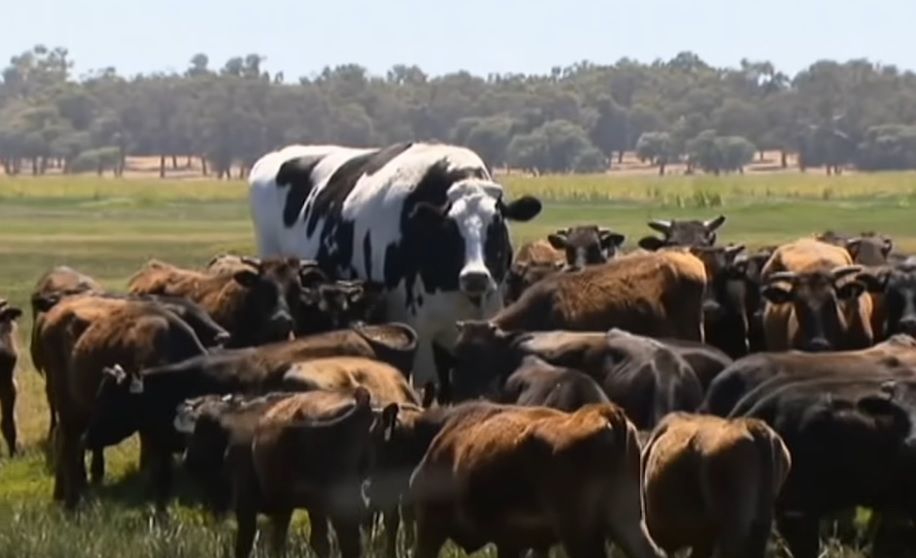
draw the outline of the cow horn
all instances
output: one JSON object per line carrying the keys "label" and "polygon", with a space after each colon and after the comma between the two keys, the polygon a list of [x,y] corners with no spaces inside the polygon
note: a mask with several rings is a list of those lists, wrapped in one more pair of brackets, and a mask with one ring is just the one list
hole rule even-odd
{"label": "cow horn", "polygon": [[655,230],[664,234],[669,234],[672,227],[672,221],[664,220],[653,220],[648,223],[649,227]]}
{"label": "cow horn", "polygon": [[831,272],[834,280],[838,280],[843,278],[849,275],[856,274],[862,271],[863,267],[859,265],[849,265],[843,266],[833,269]]}
{"label": "cow horn", "polygon": [[704,227],[710,232],[714,231],[723,225],[727,218],[723,215],[720,215],[714,218],[703,222]]}
{"label": "cow horn", "polygon": [[794,282],[798,277],[795,272],[787,271],[779,272],[770,275],[767,279],[766,283],[772,283],[781,281]]}

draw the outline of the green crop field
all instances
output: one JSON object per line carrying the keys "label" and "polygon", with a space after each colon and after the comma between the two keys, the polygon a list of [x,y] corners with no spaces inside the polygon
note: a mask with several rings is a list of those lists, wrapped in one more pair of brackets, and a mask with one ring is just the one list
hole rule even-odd
{"label": "green crop field", "polygon": [[[213,254],[224,251],[251,252],[254,244],[243,182],[131,180],[80,178],[0,178],[0,295],[25,309],[31,289],[39,275],[56,264],[67,264],[100,279],[108,288],[123,289],[127,278],[146,260],[154,257],[185,266],[202,266]],[[534,222],[512,228],[516,243],[545,235],[556,228],[577,223],[596,223],[628,234],[628,246],[650,231],[644,224],[650,218],[708,218],[722,212],[729,220],[720,232],[720,242],[739,242],[754,246],[780,242],[829,228],[852,233],[873,229],[893,236],[902,250],[916,251],[916,210],[916,173],[833,176],[789,174],[716,177],[579,176],[503,177],[511,197],[527,193],[542,197],[546,209]],[[21,358],[17,376],[20,392],[17,414],[25,454],[13,460],[0,456],[0,556],[85,557],[130,555],[134,558],[226,555],[232,544],[232,521],[215,521],[196,507],[185,489],[165,519],[156,517],[143,499],[143,483],[136,471],[136,445],[129,443],[107,450],[107,482],[76,515],[66,515],[51,504],[51,478],[42,450],[48,424],[42,379],[32,370],[27,351],[27,333],[31,325],[28,311],[21,324]],[[305,547],[301,528],[289,550],[295,554]],[[829,556],[854,556],[856,552],[838,548]]]}

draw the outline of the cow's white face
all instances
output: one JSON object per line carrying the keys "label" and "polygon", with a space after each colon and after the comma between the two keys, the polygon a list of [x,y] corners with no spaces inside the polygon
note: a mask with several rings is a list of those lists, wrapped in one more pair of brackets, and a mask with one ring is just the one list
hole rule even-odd
{"label": "cow's white face", "polygon": [[[488,295],[496,291],[506,260],[504,256],[511,252],[507,239],[499,238],[506,227],[497,209],[498,197],[482,190],[458,196],[450,205],[447,218],[453,220],[463,243],[464,259],[458,278],[460,290],[474,300]],[[486,250],[488,242],[490,250],[488,255]]]}

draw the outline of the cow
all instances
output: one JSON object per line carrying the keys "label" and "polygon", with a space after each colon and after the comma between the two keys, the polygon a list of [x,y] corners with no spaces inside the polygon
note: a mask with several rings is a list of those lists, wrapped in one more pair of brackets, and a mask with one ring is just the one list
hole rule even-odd
{"label": "cow", "polygon": [[[58,431],[55,435],[56,456],[54,497],[69,507],[75,506],[85,488],[84,449],[90,449],[100,456],[105,444],[85,443],[84,436],[98,406],[96,396],[102,382],[102,368],[118,363],[132,371],[206,354],[206,350],[191,328],[173,313],[158,304],[150,302],[81,295],[66,298],[55,305],[44,315],[38,335],[42,345],[42,364],[49,378],[53,377],[53,400],[59,416]],[[155,467],[162,467],[163,455],[148,439],[144,441],[143,455],[160,458]],[[93,459],[93,479],[101,481],[103,461]]]}
{"label": "cow", "polygon": [[763,319],[765,308],[765,299],[761,296],[762,286],[762,271],[778,246],[765,246],[748,253],[739,255],[735,261],[735,266],[744,271],[744,279],[746,283],[745,294],[745,311],[748,321],[748,352],[753,353],[764,351],[766,347]]}
{"label": "cow", "polygon": [[17,432],[15,414],[15,407],[17,395],[17,387],[14,375],[18,356],[16,322],[22,314],[22,310],[9,304],[5,299],[0,298],[0,428],[11,458],[17,454]]}
{"label": "cow", "polygon": [[517,250],[513,257],[513,263],[536,264],[554,264],[558,263],[562,265],[566,260],[566,254],[565,249],[555,247],[553,242],[547,239],[542,238],[522,244]]}
{"label": "cow", "polygon": [[[881,329],[875,331],[876,336],[886,336],[902,333],[916,336],[916,258],[909,258],[902,263],[892,266],[863,270],[858,277],[866,286],[870,294],[878,295],[884,304],[880,304],[884,310],[881,323],[875,325]],[[876,315],[878,310],[876,303]]]}
{"label": "cow", "polygon": [[616,257],[619,249],[626,239],[625,235],[594,225],[581,225],[558,230],[548,236],[548,241],[554,249],[565,252],[565,260],[567,268],[580,269],[588,265],[600,264]]}
{"label": "cow", "polygon": [[693,411],[699,406],[703,399],[702,387],[690,366],[677,352],[658,341],[616,329],[605,333],[560,331],[540,333],[507,332],[490,322],[469,322],[458,322],[459,334],[456,350],[457,365],[450,379],[452,397],[459,401],[483,395],[500,393],[510,375],[519,369],[525,356],[534,355],[551,364],[581,371],[596,381],[610,400],[623,408],[639,429],[651,428],[664,415],[676,410]]}
{"label": "cow", "polygon": [[831,352],[807,353],[802,352],[760,353],[737,360],[717,376],[710,385],[701,408],[705,412],[720,416],[728,416],[745,397],[752,402],[757,393],[765,392],[774,386],[777,379],[781,383],[821,376],[833,376],[850,377],[860,374],[879,376],[911,374],[916,363],[916,340],[906,335],[896,335],[879,344],[864,350]]}
{"label": "cow", "polygon": [[490,542],[496,544],[499,555],[512,556],[527,548],[543,549],[559,542],[571,558],[603,557],[608,537],[630,557],[657,557],[664,556],[647,533],[642,511],[639,452],[636,430],[619,407],[609,403],[588,405],[571,414],[544,407],[518,407],[472,402],[446,420],[411,477],[409,494],[416,514],[417,536],[414,557],[435,558],[448,538],[470,554]]}
{"label": "cow", "polygon": [[272,259],[260,262],[258,269],[239,269],[232,274],[218,275],[184,269],[153,260],[129,280],[129,289],[132,294],[152,294],[184,297],[202,306],[218,324],[230,332],[231,336],[226,345],[230,347],[242,347],[286,339],[293,333],[293,317],[298,306],[301,289],[299,274],[299,261],[295,259]]}
{"label": "cow", "polygon": [[673,351],[689,365],[705,393],[714,379],[735,361],[719,349],[706,344],[693,341],[686,341],[678,339],[664,338],[660,340],[665,346]]}
{"label": "cow", "polygon": [[229,253],[221,253],[211,258],[205,267],[206,272],[215,275],[220,275],[233,274],[242,270],[250,270],[256,272],[261,264],[261,260],[257,258]]}
{"label": "cow", "polygon": [[885,265],[894,247],[893,240],[890,238],[872,231],[867,231],[856,237],[848,237],[829,230],[815,236],[816,240],[842,247],[847,249],[854,263],[865,266],[873,267]]}
{"label": "cow", "polygon": [[877,513],[900,512],[910,517],[916,512],[916,486],[912,471],[916,468],[913,419],[916,397],[916,378],[903,379],[864,373],[849,377],[818,377],[763,392],[741,415],[761,419],[768,423],[785,442],[792,456],[792,467],[776,506],[777,525],[794,558],[814,558],[818,556],[820,520],[828,514],[860,506],[869,507]]}
{"label": "cow", "polygon": [[703,262],[687,252],[663,251],[629,256],[579,271],[554,275],[534,285],[515,302],[498,313],[491,321],[505,331],[539,331],[560,330],[603,331],[615,327],[643,335],[703,341],[702,305],[707,279]]}
{"label": "cow", "polygon": [[685,247],[706,246],[714,246],[718,237],[716,232],[726,221],[726,217],[721,215],[715,218],[704,221],[696,220],[653,220],[648,223],[649,227],[662,234],[662,238],[648,236],[641,239],[637,245],[646,250],[654,251],[664,247],[681,246]]}
{"label": "cow", "polygon": [[346,328],[359,323],[378,323],[386,321],[380,299],[383,292],[379,285],[358,280],[338,280],[318,284],[303,288],[296,319],[295,335],[298,337]]}
{"label": "cow", "polygon": [[[251,552],[257,528],[256,521],[259,511],[269,515],[273,525],[273,547],[282,554],[292,513],[298,507],[309,511],[311,529],[310,544],[318,557],[329,558],[328,520],[333,525],[343,558],[359,558],[361,551],[360,526],[366,512],[361,490],[363,482],[371,471],[374,432],[380,432],[380,415],[372,408],[370,393],[359,386],[352,393],[321,391],[298,394],[275,403],[258,420],[249,449],[239,448],[238,455],[229,455],[231,460],[243,462],[233,469],[233,490],[238,528],[235,547],[235,558],[247,558]],[[250,453],[250,463],[244,463],[246,456]]]}
{"label": "cow", "polygon": [[745,249],[744,245],[731,245],[726,247],[691,247],[690,252],[704,263],[707,280],[707,285],[704,293],[703,310],[704,336],[705,342],[724,351],[734,359],[749,353],[749,317],[747,311],[747,295],[746,260],[739,259],[740,255]]}
{"label": "cow", "polygon": [[[364,326],[251,348],[229,350],[200,356],[172,364],[142,369],[122,369],[112,366],[98,387],[92,419],[86,431],[85,439],[90,447],[102,447],[116,444],[138,431],[159,446],[178,452],[181,440],[174,430],[175,410],[183,401],[204,395],[241,393],[258,394],[283,389],[284,379],[290,372],[295,373],[294,363],[316,358],[338,356],[360,356],[378,359],[393,365],[405,375],[413,361],[416,336],[407,326],[390,324],[381,326]],[[170,469],[162,468],[153,480],[158,502],[162,505],[168,497],[171,486]]]}
{"label": "cow", "polygon": [[502,305],[501,286],[510,265],[511,251],[507,221],[529,221],[541,211],[541,202],[527,195],[509,203],[479,156],[468,149],[445,144],[403,143],[380,149],[317,148],[271,152],[255,163],[250,174],[250,201],[260,257],[291,256],[315,260],[328,276],[345,279],[356,278],[384,284],[387,319],[410,324],[420,335],[414,371],[418,385],[436,377],[436,354],[448,354],[455,340],[454,322],[459,319],[491,317]]}
{"label": "cow", "polygon": [[567,412],[573,412],[586,405],[597,403],[609,403],[607,396],[593,378],[575,369],[555,366],[534,355],[528,355],[523,358],[518,368],[509,375],[502,389],[493,399],[499,403],[526,406],[539,406],[548,407]]}
{"label": "cow", "polygon": [[725,419],[711,416],[672,413],[659,424],[644,447],[642,456],[646,523],[653,539],[670,555],[689,546],[692,556],[702,556],[764,558],[773,520],[773,507],[791,467],[791,457],[782,439],[763,421],[751,418]]}
{"label": "cow", "polygon": [[768,350],[775,351],[793,349],[820,351],[864,348],[872,344],[874,339],[871,323],[872,300],[864,295],[865,285],[858,277],[861,267],[854,265],[846,249],[811,239],[802,239],[779,247],[764,268],[762,278],[764,285],[762,294],[767,300],[764,316],[765,335]]}
{"label": "cow", "polygon": [[563,270],[565,266],[564,261],[558,261],[549,263],[527,262],[513,262],[509,270],[505,280],[504,291],[504,303],[511,304],[518,300],[522,294],[532,286],[542,280]]}

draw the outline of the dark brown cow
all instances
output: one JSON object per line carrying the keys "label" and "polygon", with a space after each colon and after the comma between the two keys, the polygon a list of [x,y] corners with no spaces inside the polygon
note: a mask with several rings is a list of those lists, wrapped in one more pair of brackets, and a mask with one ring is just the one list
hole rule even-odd
{"label": "dark brown cow", "polygon": [[896,265],[864,270],[858,277],[865,283],[870,294],[876,297],[875,315],[880,316],[876,323],[873,319],[873,326],[877,328],[875,332],[876,337],[881,338],[900,333],[916,335],[916,258],[911,258]]}
{"label": "dark brown cow", "polygon": [[339,280],[319,283],[309,287],[303,286],[301,301],[296,318],[296,335],[301,336],[341,329],[362,323],[379,323],[384,321],[384,310],[381,297],[382,290],[380,285],[359,280]]}
{"label": "dark brown cow", "polygon": [[571,414],[543,407],[518,407],[476,403],[446,421],[411,478],[410,496],[415,508],[417,527],[416,558],[435,558],[448,538],[469,553],[493,542],[501,556],[515,556],[527,548],[544,548],[560,543],[571,558],[604,557],[607,538],[615,543],[631,558],[664,556],[647,533],[642,511],[639,453],[636,430],[619,407],[609,404],[589,405]]}
{"label": "dark brown cow", "polygon": [[855,263],[865,266],[882,266],[888,262],[888,258],[894,247],[892,239],[872,231],[867,231],[856,237],[849,237],[829,230],[814,237],[819,241],[846,248]]}
{"label": "dark brown cow", "polygon": [[526,291],[533,285],[552,275],[562,271],[565,265],[562,261],[552,262],[553,263],[521,262],[515,262],[511,265],[505,281],[504,296],[504,300],[506,304],[510,304],[516,301]]}
{"label": "dark brown cow", "polygon": [[871,345],[874,340],[871,324],[872,303],[870,297],[864,296],[865,285],[858,277],[861,267],[852,265],[851,257],[845,249],[811,239],[802,239],[777,249],[763,271],[763,295],[768,301],[764,314],[764,323],[768,350],[775,351],[793,349],[820,351],[864,348]]}
{"label": "dark brown cow", "polygon": [[[245,558],[250,554],[256,531],[256,518],[259,511],[270,515],[274,529],[274,548],[282,552],[293,509],[302,508],[309,510],[311,528],[310,543],[318,557],[327,558],[330,554],[327,525],[329,520],[334,527],[343,558],[356,558],[361,554],[360,527],[366,513],[360,486],[371,471],[373,436],[378,415],[373,411],[369,391],[359,387],[351,393],[319,391],[299,394],[276,403],[258,420],[250,450],[251,465],[235,467],[234,492],[236,500],[235,509],[238,525],[235,558]],[[244,455],[229,458],[246,459]]]}
{"label": "dark brown cow", "polygon": [[536,331],[559,330],[602,331],[615,327],[645,335],[703,340],[702,301],[706,285],[706,273],[702,262],[691,254],[677,251],[661,252],[629,255],[604,264],[588,267],[584,270],[551,276],[533,286],[518,300],[498,313],[492,320],[495,325],[506,331]]}
{"label": "dark brown cow", "polygon": [[153,261],[132,277],[129,284],[130,292],[134,294],[155,294],[185,297],[203,307],[217,323],[230,332],[232,336],[227,346],[236,347],[256,345],[288,338],[292,334],[294,325],[293,318],[298,307],[301,290],[299,274],[299,261],[295,259],[262,261],[257,269],[239,269],[232,274],[218,275],[178,268],[161,262]]}
{"label": "dark brown cow", "polygon": [[567,412],[573,412],[586,405],[596,403],[610,403],[609,399],[602,389],[593,378],[577,370],[555,366],[534,355],[530,355],[523,358],[518,368],[507,378],[501,391],[494,399],[498,403],[526,406],[539,406],[548,407]]}
{"label": "dark brown cow", "polygon": [[594,225],[581,225],[558,230],[548,236],[548,241],[554,249],[565,252],[565,258],[566,266],[571,269],[581,269],[588,265],[600,264],[616,257],[619,249],[626,239],[625,235]]}
{"label": "dark brown cow", "polygon": [[[104,367],[120,364],[133,371],[152,366],[180,361],[206,352],[193,330],[182,320],[156,303],[88,296],[65,298],[46,313],[38,333],[42,346],[42,364],[48,375],[55,378],[53,398],[60,417],[56,447],[55,499],[63,499],[68,506],[74,506],[86,484],[83,460],[83,439],[97,406],[96,398]],[[89,443],[88,448],[99,452],[104,446]],[[93,471],[93,478],[100,479],[101,471]],[[158,452],[160,467],[165,456]],[[155,452],[160,448],[144,447]]]}
{"label": "dark brown cow", "polygon": [[22,315],[21,309],[10,305],[5,299],[0,298],[0,429],[4,438],[11,457],[17,453],[17,432],[15,416],[15,407],[17,395],[17,388],[14,375],[18,357],[16,320]]}
{"label": "dark brown cow", "polygon": [[662,234],[662,238],[652,237],[645,237],[638,242],[639,246],[645,250],[654,251],[664,247],[679,246],[685,247],[712,246],[716,243],[717,236],[716,232],[727,219],[722,215],[706,221],[692,220],[679,221],[675,220],[654,220],[649,222],[648,226]]}
{"label": "dark brown cow", "polygon": [[733,358],[738,358],[748,353],[749,318],[747,312],[747,282],[746,273],[747,261],[738,257],[745,249],[744,245],[732,245],[725,247],[692,247],[689,251],[704,263],[707,281],[703,304],[703,315],[705,342],[724,351]]}
{"label": "dark brown cow", "polygon": [[676,413],[664,418],[643,449],[643,465],[646,520],[651,536],[669,555],[688,546],[692,549],[691,555],[742,558],[763,558],[772,526],[774,504],[791,467],[791,457],[782,439],[761,420],[744,418],[726,419],[704,415]]}

